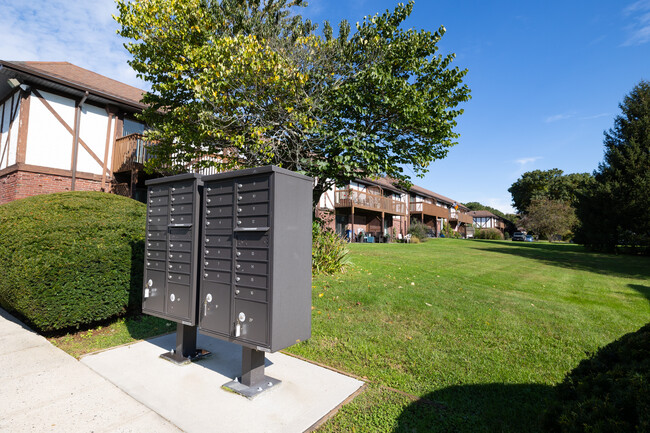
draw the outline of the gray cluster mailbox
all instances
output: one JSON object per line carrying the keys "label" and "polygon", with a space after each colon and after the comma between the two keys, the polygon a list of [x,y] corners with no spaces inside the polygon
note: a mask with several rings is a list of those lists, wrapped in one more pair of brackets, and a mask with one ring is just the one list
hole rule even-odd
{"label": "gray cluster mailbox", "polygon": [[[194,174],[169,177],[147,182],[149,191],[147,236],[152,231],[158,243],[148,242],[143,312],[178,321],[177,347],[180,334],[196,333],[195,324],[201,333],[239,344],[243,347],[241,380],[226,386],[249,397],[280,382],[264,375],[264,353],[277,351],[309,338],[311,334],[311,224],[312,178],[273,166],[267,166],[206,176]],[[184,213],[181,221],[172,211],[173,189],[190,183],[194,185],[191,213]],[[157,251],[166,252],[165,262],[150,266],[150,251],[160,261]],[[192,293],[182,293],[188,305],[172,299],[172,293],[180,293],[180,286]],[[166,212],[158,207],[168,205],[166,219],[155,220]],[[165,292],[164,299],[151,291],[155,285],[156,290]],[[179,253],[183,255],[183,261],[176,261]],[[165,196],[168,201],[156,199]]]}

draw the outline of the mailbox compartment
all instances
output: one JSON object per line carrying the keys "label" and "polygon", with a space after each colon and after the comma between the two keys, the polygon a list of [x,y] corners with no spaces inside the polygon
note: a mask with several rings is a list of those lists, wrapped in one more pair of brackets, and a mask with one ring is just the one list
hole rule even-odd
{"label": "mailbox compartment", "polygon": [[201,228],[200,299],[199,332],[259,350],[277,351],[310,337],[311,329],[311,216],[312,182],[310,178],[272,166],[203,176],[205,198],[202,209]]}
{"label": "mailbox compartment", "polygon": [[198,320],[197,272],[200,242],[199,236],[202,183],[199,174],[187,174],[146,181],[148,190],[147,205],[147,219],[145,253],[145,263],[143,287],[143,312],[187,325],[195,325]]}

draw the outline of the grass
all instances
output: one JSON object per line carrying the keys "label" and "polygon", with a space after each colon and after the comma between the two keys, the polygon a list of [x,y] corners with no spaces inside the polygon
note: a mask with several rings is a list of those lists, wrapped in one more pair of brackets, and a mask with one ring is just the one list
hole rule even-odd
{"label": "grass", "polygon": [[[539,431],[538,418],[557,383],[589,353],[650,321],[650,260],[646,257],[591,254],[576,245],[498,241],[435,239],[422,244],[350,244],[353,267],[343,274],[313,278],[313,338],[287,350],[292,353],[367,379],[369,387],[318,430],[324,432],[358,431],[457,432]],[[54,343],[76,355],[172,330],[162,321],[156,325],[144,325],[155,318],[143,318],[141,322],[122,322],[106,337],[108,326],[83,339],[83,333],[60,338]]]}

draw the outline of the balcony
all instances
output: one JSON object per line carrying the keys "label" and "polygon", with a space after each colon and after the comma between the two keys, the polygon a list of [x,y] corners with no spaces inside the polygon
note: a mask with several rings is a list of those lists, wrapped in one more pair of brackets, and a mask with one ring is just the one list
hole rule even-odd
{"label": "balcony", "polygon": [[128,171],[140,168],[149,158],[146,147],[147,143],[141,134],[136,133],[121,137],[116,139],[115,145],[113,150],[112,169],[112,173]]}
{"label": "balcony", "polygon": [[[147,149],[151,143],[145,140],[143,135],[135,133],[122,137],[116,139],[115,146],[113,151],[112,172],[116,173],[141,169],[146,161],[151,158]],[[196,164],[201,161],[212,161],[219,162],[220,158],[216,156],[203,156],[188,163],[184,163],[185,168],[184,172],[197,172],[204,175],[215,174],[221,172],[219,165],[205,168],[197,168]]]}
{"label": "balcony", "polygon": [[419,202],[410,202],[410,210],[411,214],[418,213],[423,213],[421,214],[447,219],[451,216],[448,208],[441,207],[431,203]]}
{"label": "balcony", "polygon": [[406,215],[406,203],[377,194],[351,189],[335,190],[335,200],[334,202],[335,208],[356,208],[381,212],[397,215]]}
{"label": "balcony", "polygon": [[472,225],[473,223],[473,218],[469,215],[467,213],[456,211],[458,210],[452,209],[450,211],[450,215],[449,220],[452,221],[456,221],[459,223],[464,223],[468,225]]}

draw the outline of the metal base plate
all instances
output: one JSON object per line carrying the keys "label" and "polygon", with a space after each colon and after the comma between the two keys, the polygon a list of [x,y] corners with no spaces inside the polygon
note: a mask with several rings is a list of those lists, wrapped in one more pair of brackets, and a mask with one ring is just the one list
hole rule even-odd
{"label": "metal base plate", "polygon": [[174,351],[167,352],[160,355],[160,358],[164,359],[173,363],[177,365],[186,365],[192,362],[197,361],[210,355],[212,353],[203,349],[197,349],[195,353],[188,357],[184,357],[178,353]]}
{"label": "metal base plate", "polygon": [[247,386],[240,383],[240,378],[227,383],[221,387],[227,390],[236,393],[251,399],[252,399],[264,392],[276,388],[281,384],[280,380],[270,377],[265,375],[263,380],[250,386]]}

